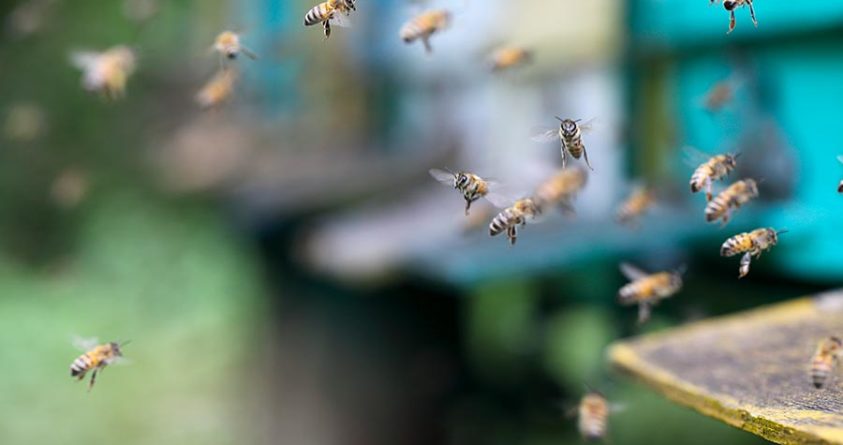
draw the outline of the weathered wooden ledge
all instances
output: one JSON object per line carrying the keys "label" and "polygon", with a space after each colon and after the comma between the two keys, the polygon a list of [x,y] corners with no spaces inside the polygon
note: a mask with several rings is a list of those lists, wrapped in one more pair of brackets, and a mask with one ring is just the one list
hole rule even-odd
{"label": "weathered wooden ledge", "polygon": [[688,406],[704,414],[781,444],[843,444],[843,367],[839,366],[825,389],[814,389],[808,376],[809,363],[818,341],[827,335],[843,335],[843,290],[727,316],[710,319],[667,331],[619,342],[610,347],[608,354],[614,367],[634,376],[675,402]]}

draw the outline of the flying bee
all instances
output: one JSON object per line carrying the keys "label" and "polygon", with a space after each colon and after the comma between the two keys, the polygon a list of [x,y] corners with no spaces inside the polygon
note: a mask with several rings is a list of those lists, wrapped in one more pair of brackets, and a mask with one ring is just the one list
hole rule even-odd
{"label": "flying bee", "polygon": [[[841,180],[838,185],[838,193],[843,193],[843,180]],[[839,162],[843,163],[843,155],[839,155],[837,158]]]}
{"label": "flying bee", "polygon": [[639,324],[646,322],[650,317],[652,306],[656,305],[661,300],[671,297],[683,287],[682,271],[667,272],[667,271],[649,274],[627,263],[621,263],[620,269],[624,276],[631,281],[620,289],[618,293],[619,303],[625,306],[635,304],[639,305],[638,320]]}
{"label": "flying bee", "polygon": [[778,235],[787,232],[786,230],[778,231],[771,228],[760,228],[750,232],[742,233],[734,236],[726,240],[721,246],[720,255],[724,257],[731,257],[743,253],[743,255],[740,261],[739,278],[745,277],[749,272],[752,257],[759,258],[762,252],[770,249],[778,243]]}
{"label": "flying bee", "polygon": [[708,92],[703,100],[703,105],[709,112],[714,113],[720,110],[729,102],[734,98],[734,90],[730,81],[725,80],[715,84]]}
{"label": "flying bee", "polygon": [[[706,193],[706,200],[711,202],[712,196],[712,188],[713,182],[721,179],[728,175],[736,166],[737,159],[741,154],[734,155],[726,153],[713,156],[697,165],[690,179],[690,188],[692,193],[696,193],[704,189]],[[691,158],[704,159],[708,157],[703,153],[686,146],[685,151],[688,157],[689,162],[695,162]]]}
{"label": "flying bee", "polygon": [[205,84],[196,96],[196,101],[204,109],[216,107],[230,98],[233,92],[238,76],[237,71],[232,68],[220,70],[207,84]]}
{"label": "flying bee", "polygon": [[752,179],[745,179],[734,183],[724,190],[708,203],[705,209],[705,217],[707,222],[712,222],[722,218],[721,228],[727,224],[731,216],[731,212],[735,209],[739,208],[751,200],[758,197],[759,194],[756,181]]}
{"label": "flying bee", "polygon": [[481,198],[487,198],[494,204],[502,206],[506,205],[506,199],[490,191],[497,184],[496,182],[484,179],[475,174],[461,171],[456,173],[445,170],[437,169],[432,169],[428,171],[432,177],[441,183],[452,186],[462,194],[466,202],[465,214],[469,216],[469,211],[472,203]]}
{"label": "flying bee", "polygon": [[99,92],[109,99],[115,99],[124,96],[128,78],[134,72],[136,64],[136,57],[134,52],[126,46],[119,45],[102,52],[93,52],[85,51],[71,53],[71,60],[72,64],[84,72],[82,82],[84,88],[89,91]]}
{"label": "flying bee", "polygon": [[587,442],[604,440],[608,432],[608,419],[611,409],[608,401],[602,394],[596,391],[590,391],[582,397],[577,409],[578,430],[582,438]]}
{"label": "flying bee", "polygon": [[633,223],[643,215],[646,211],[652,207],[656,200],[655,192],[651,188],[643,186],[636,186],[633,190],[631,194],[619,207],[616,215],[617,221],[623,224],[628,224]]}
{"label": "flying bee", "polygon": [[584,158],[589,169],[593,170],[590,164],[585,146],[582,139],[582,133],[592,130],[592,121],[581,124],[579,124],[580,120],[565,119],[555,116],[560,123],[558,129],[542,129],[540,133],[534,135],[532,139],[537,142],[547,142],[557,140],[561,140],[561,146],[562,166],[566,168],[569,154],[576,159]]}
{"label": "flying bee", "polygon": [[840,351],[843,346],[843,341],[839,338],[835,336],[831,336],[820,341],[814,354],[811,362],[810,371],[811,380],[814,386],[819,389],[825,385],[837,362]]}
{"label": "flying bee", "polygon": [[330,26],[335,25],[342,27],[347,27],[351,25],[344,19],[353,11],[356,11],[355,0],[328,0],[317,5],[309,10],[304,19],[304,26],[311,26],[322,23],[325,37],[329,38],[332,30]]}
{"label": "flying bee", "polygon": [[241,35],[232,31],[227,30],[220,33],[215,39],[212,49],[228,59],[233,60],[237,58],[241,53],[253,60],[257,59],[257,55],[242,44]]}
{"label": "flying bee", "polygon": [[[731,33],[735,29],[736,23],[735,9],[745,6],[748,6],[753,24],[756,28],[758,25],[753,5],[753,0],[722,0],[725,9],[730,12],[730,22],[727,34]],[[710,0],[711,5],[712,4],[721,0]]]}
{"label": "flying bee", "polygon": [[510,245],[515,245],[517,238],[517,227],[526,225],[527,221],[535,218],[541,214],[541,206],[531,198],[524,198],[517,201],[511,206],[506,208],[495,217],[490,224],[489,228],[491,236],[496,236],[502,232],[506,231]]}
{"label": "flying bee", "polygon": [[399,32],[399,36],[405,43],[409,44],[417,40],[421,40],[427,53],[432,53],[432,47],[430,43],[430,38],[433,34],[443,31],[448,27],[451,21],[451,13],[446,10],[431,10],[422,13],[406,22],[401,28]]}
{"label": "flying bee", "polygon": [[490,58],[491,72],[499,72],[528,64],[533,60],[533,52],[520,47],[508,46],[506,47],[502,47],[493,52]]}
{"label": "flying bee", "polygon": [[89,392],[93,387],[96,380],[97,373],[102,371],[105,367],[120,360],[123,356],[121,347],[130,342],[116,343],[118,342],[110,342],[102,344],[97,344],[95,339],[88,340],[79,340],[77,346],[83,347],[86,351],[85,353],[76,358],[70,366],[70,375],[79,381],[83,380],[87,373],[91,371],[91,378],[89,384]]}
{"label": "flying bee", "polygon": [[588,174],[585,169],[580,168],[562,169],[552,177],[539,185],[534,194],[534,200],[541,207],[547,207],[557,205],[561,206],[564,211],[573,212],[572,201],[576,196],[584,187],[587,181]]}

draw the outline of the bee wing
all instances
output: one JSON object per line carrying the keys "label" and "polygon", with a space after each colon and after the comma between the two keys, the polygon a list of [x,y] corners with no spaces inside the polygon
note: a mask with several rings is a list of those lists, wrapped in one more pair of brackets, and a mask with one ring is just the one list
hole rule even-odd
{"label": "bee wing", "polygon": [[80,350],[85,351],[89,351],[95,347],[100,343],[96,337],[91,337],[87,338],[74,335],[71,340],[74,347]]}
{"label": "bee wing", "polygon": [[82,70],[86,69],[90,66],[94,64],[99,57],[98,53],[91,51],[72,51],[69,56],[70,63],[75,67]]}
{"label": "bee wing", "polygon": [[352,23],[346,14],[338,13],[334,13],[328,21],[333,25],[340,26],[338,27],[348,28],[352,27]]}
{"label": "bee wing", "polygon": [[555,128],[552,128],[541,126],[533,128],[531,134],[532,134],[531,139],[536,142],[545,143],[554,141],[559,139],[559,130]]}
{"label": "bee wing", "polygon": [[579,127],[581,131],[586,132],[590,132],[594,130],[600,124],[597,118],[596,117],[588,119],[584,122],[578,124]]}
{"label": "bee wing", "polygon": [[611,403],[609,407],[611,413],[617,413],[625,411],[627,409],[627,405],[624,403]]}
{"label": "bee wing", "polygon": [[685,146],[682,148],[683,156],[683,160],[685,164],[693,168],[697,168],[702,164],[706,162],[714,156],[701,151],[695,147],[689,146]]}
{"label": "bee wing", "polygon": [[429,170],[429,174],[435,179],[440,182],[444,184],[453,186],[455,178],[454,173],[440,169],[434,168]]}
{"label": "bee wing", "polygon": [[109,359],[107,364],[110,365],[118,365],[123,366],[132,364],[132,360],[126,358],[121,356],[117,357],[113,357]]}
{"label": "bee wing", "polygon": [[497,191],[491,191],[485,195],[484,198],[496,207],[501,208],[505,208],[509,207],[514,203],[515,199],[508,195],[504,193]]}
{"label": "bee wing", "polygon": [[648,273],[629,263],[624,262],[620,264],[620,270],[623,275],[629,280],[634,281],[646,277]]}

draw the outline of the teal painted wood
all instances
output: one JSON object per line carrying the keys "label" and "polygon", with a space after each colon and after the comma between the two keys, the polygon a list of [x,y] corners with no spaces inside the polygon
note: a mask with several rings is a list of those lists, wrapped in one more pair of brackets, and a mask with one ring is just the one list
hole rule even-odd
{"label": "teal painted wood", "polygon": [[[752,171],[767,180],[761,191],[792,180],[790,198],[779,201],[762,219],[763,225],[789,229],[773,252],[762,260],[772,262],[789,275],[806,279],[838,281],[843,272],[843,197],[835,191],[843,173],[843,166],[835,158],[843,149],[843,33],[831,30],[843,30],[843,0],[824,0],[808,2],[755,0],[759,29],[752,28],[746,9],[738,11],[738,25],[734,34],[727,36],[728,15],[720,5],[708,6],[708,0],[638,0],[631,3],[631,30],[636,54],[644,57],[633,61],[632,72],[643,68],[639,64],[657,58],[671,65],[665,87],[675,94],[668,95],[679,144],[693,145],[709,152],[719,152],[740,148],[757,152],[754,162],[764,164]],[[736,66],[743,69],[745,80],[731,108],[714,116],[701,107],[701,100],[711,87],[731,74]],[[675,162],[680,179],[690,171],[683,167],[678,150]],[[768,148],[770,132],[778,132],[779,149]]]}
{"label": "teal painted wood", "polygon": [[632,36],[638,44],[672,48],[698,45],[702,43],[723,44],[737,40],[755,40],[809,30],[828,28],[838,28],[843,20],[843,3],[839,0],[814,0],[806,1],[784,0],[755,0],[754,4],[759,25],[758,30],[754,28],[750,19],[748,8],[740,8],[737,12],[737,26],[732,35],[727,36],[729,13],[719,4],[710,5],[708,0],[630,0],[630,15]]}

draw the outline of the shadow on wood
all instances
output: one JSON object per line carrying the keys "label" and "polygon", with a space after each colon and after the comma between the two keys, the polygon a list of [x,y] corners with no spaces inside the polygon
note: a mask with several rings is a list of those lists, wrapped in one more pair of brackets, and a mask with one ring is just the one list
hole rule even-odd
{"label": "shadow on wood", "polygon": [[843,290],[812,298],[808,298],[696,323],[665,332],[616,343],[610,347],[609,356],[614,366],[636,377],[674,401],[774,442],[785,444],[843,444],[843,381],[837,368],[825,389],[815,389],[809,376],[810,361],[816,346],[822,338],[843,333]]}

